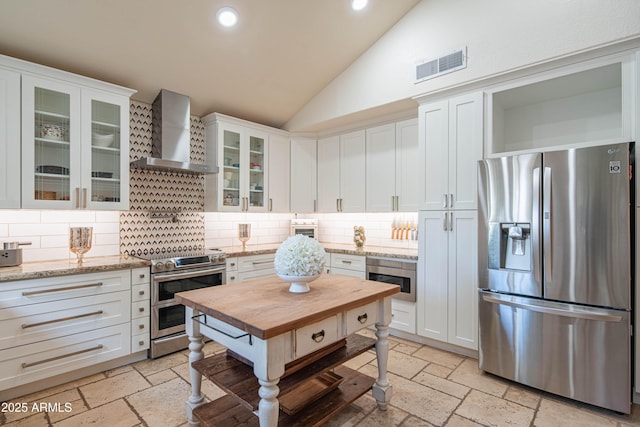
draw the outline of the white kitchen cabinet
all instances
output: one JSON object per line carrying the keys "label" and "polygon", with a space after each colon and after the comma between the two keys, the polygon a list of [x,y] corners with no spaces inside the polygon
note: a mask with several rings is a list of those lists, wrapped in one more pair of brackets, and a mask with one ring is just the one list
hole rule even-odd
{"label": "white kitchen cabinet", "polygon": [[317,207],[319,212],[362,212],[366,210],[365,201],[366,174],[365,167],[365,131],[361,130],[337,136],[319,139],[317,148],[318,158],[317,180],[318,188],[318,198]]}
{"label": "white kitchen cabinet", "polygon": [[477,210],[466,211],[421,211],[419,215],[419,252],[417,302],[417,334],[425,337],[471,349],[477,351]]}
{"label": "white kitchen cabinet", "polygon": [[119,91],[104,90],[44,75],[22,74],[22,207],[29,208],[94,209],[126,210],[129,206],[129,97],[132,91],[123,89]]}
{"label": "white kitchen cabinet", "polygon": [[476,209],[477,201],[477,161],[482,158],[483,140],[483,94],[478,92],[442,101],[419,105],[419,156],[422,167],[419,181],[421,210],[434,210],[453,209],[457,210]]}
{"label": "white kitchen cabinet", "polygon": [[145,267],[131,270],[131,353],[148,349],[150,345],[150,272],[149,267]]}
{"label": "white kitchen cabinet", "polygon": [[337,274],[365,279],[366,275],[366,256],[338,253],[330,253],[330,262],[329,267],[325,266],[326,271],[330,274]]}
{"label": "white kitchen cabinet", "polygon": [[[275,256],[274,252],[269,254],[265,254],[242,256],[237,257],[237,281],[239,282],[255,278],[273,275],[275,274],[274,260]],[[234,283],[228,280],[227,283]]]}
{"label": "white kitchen cabinet", "polygon": [[400,122],[388,124],[366,129],[366,210],[375,212],[402,211],[418,211],[418,190],[419,168],[418,145],[418,119],[412,119]]}
{"label": "white kitchen cabinet", "polygon": [[486,157],[499,156],[520,151],[536,151],[628,142],[634,141],[636,121],[634,99],[638,76],[636,54],[621,53],[559,68],[514,80],[487,88],[487,126]]}
{"label": "white kitchen cabinet", "polygon": [[111,360],[130,355],[131,351],[132,324],[131,320],[132,298],[131,270],[124,270],[5,282],[0,293],[0,373],[0,399],[4,400],[6,390]]}
{"label": "white kitchen cabinet", "polygon": [[269,134],[268,148],[269,152],[268,159],[269,163],[268,170],[269,174],[268,183],[268,212],[290,212],[290,170],[291,166],[290,153],[290,141],[288,137],[283,135]]}
{"label": "white kitchen cabinet", "polygon": [[20,73],[0,68],[0,165],[2,169],[2,176],[0,180],[0,208],[20,208],[20,86]]}
{"label": "white kitchen cabinet", "polygon": [[292,136],[291,141],[291,169],[290,192],[291,196],[290,205],[291,212],[300,213],[306,213],[315,212],[317,208],[317,143],[315,139]]}
{"label": "white kitchen cabinet", "polygon": [[414,334],[416,333],[416,303],[414,302],[404,301],[396,299],[392,299],[392,320],[389,327],[398,330]]}
{"label": "white kitchen cabinet", "polygon": [[[205,127],[207,164],[216,164],[220,169],[219,174],[205,175],[205,211],[251,212],[268,212],[270,205],[274,211],[288,211],[289,163],[288,137],[287,132],[217,113],[212,113],[202,118]],[[271,159],[271,139],[274,145],[273,150],[275,158]],[[271,176],[274,180],[273,189],[270,183]]]}

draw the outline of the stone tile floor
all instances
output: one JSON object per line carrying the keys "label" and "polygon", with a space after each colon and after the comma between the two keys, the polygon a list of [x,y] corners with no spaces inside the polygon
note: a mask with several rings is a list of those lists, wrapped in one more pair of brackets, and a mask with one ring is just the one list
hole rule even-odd
{"label": "stone tile floor", "polygon": [[[379,411],[369,392],[326,424],[330,427],[444,426],[455,427],[490,426],[535,426],[540,427],[577,426],[608,426],[615,427],[640,426],[640,406],[634,405],[632,415],[619,415],[614,412],[575,402],[519,385],[481,372],[477,367],[476,360],[391,336],[390,357],[388,366],[389,378],[394,388],[394,394],[388,411]],[[147,360],[91,376],[13,400],[17,403],[27,403],[30,409],[34,403],[61,404],[60,409],[49,412],[0,413],[0,425],[18,427],[60,426],[137,427],[169,427],[186,425],[184,406],[190,391],[187,361],[188,350],[153,360]],[[375,353],[368,352],[349,361],[346,365],[374,377],[377,373]],[[202,391],[210,401],[225,394],[209,381],[203,381]],[[208,343],[205,347],[206,354],[213,354],[225,350],[216,343]]]}

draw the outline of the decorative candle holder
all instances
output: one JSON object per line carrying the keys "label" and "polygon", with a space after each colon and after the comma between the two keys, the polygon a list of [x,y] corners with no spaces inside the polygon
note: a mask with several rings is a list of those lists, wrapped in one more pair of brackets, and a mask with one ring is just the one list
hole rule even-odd
{"label": "decorative candle holder", "polygon": [[244,253],[245,249],[246,243],[251,237],[251,224],[239,224],[238,227],[238,238],[242,243],[242,250]]}
{"label": "decorative candle holder", "polygon": [[356,246],[356,250],[363,250],[363,247],[366,241],[365,230],[363,226],[354,226],[354,237],[353,239]]}
{"label": "decorative candle holder", "polygon": [[83,262],[83,255],[88,252],[91,248],[92,244],[92,235],[93,227],[70,227],[69,238],[69,246],[71,251],[77,255],[77,262],[80,266]]}

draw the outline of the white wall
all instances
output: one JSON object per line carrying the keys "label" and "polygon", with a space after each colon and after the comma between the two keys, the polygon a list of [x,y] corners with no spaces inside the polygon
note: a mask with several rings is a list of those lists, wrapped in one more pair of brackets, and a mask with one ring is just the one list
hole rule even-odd
{"label": "white wall", "polygon": [[76,255],[69,251],[69,227],[80,226],[93,226],[93,236],[92,249],[84,256],[88,257],[118,255],[120,251],[119,242],[119,211],[94,211],[32,210],[12,210],[0,209],[0,242],[32,242],[31,246],[23,246],[23,262],[31,262],[49,260],[76,259]]}
{"label": "white wall", "polygon": [[[365,110],[391,105],[410,98],[490,77],[506,72],[610,44],[640,37],[640,1],[633,0],[423,0],[343,73],[318,94],[293,117],[284,127],[291,131],[311,131],[321,129],[323,123]],[[434,57],[467,45],[467,68],[414,85],[415,63],[422,59]]]}

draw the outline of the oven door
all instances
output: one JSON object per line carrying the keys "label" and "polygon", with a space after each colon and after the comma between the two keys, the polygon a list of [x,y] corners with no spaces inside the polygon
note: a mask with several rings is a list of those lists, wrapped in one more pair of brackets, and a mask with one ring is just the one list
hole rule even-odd
{"label": "oven door", "polygon": [[154,339],[185,331],[185,309],[183,305],[175,302],[174,295],[179,292],[221,285],[226,282],[225,266],[202,269],[194,269],[180,272],[157,274],[152,274],[151,283],[151,338]]}
{"label": "oven door", "polygon": [[396,285],[400,287],[400,293],[394,294],[393,298],[412,302],[416,302],[416,293],[415,289],[416,275],[416,271],[402,269],[368,265],[366,271],[366,279]]}

